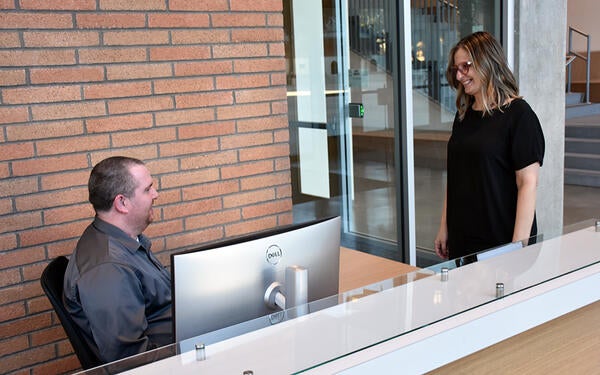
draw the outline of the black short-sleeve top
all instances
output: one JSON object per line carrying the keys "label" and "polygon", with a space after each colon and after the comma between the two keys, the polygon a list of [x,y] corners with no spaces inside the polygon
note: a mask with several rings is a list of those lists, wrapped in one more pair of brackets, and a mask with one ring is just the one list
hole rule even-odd
{"label": "black short-sleeve top", "polygon": [[[516,176],[515,172],[536,162],[542,166],[545,148],[543,132],[538,118],[527,102],[522,99],[515,99],[508,105],[496,110],[490,115],[469,108],[462,121],[456,115],[447,151],[447,208],[448,246],[451,259],[511,242],[515,224],[517,196]],[[537,227],[534,219],[531,235],[537,234]]]}

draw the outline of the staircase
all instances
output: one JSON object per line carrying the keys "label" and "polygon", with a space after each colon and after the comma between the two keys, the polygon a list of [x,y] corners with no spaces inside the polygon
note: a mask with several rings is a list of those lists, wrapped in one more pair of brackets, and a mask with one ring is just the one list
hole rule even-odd
{"label": "staircase", "polygon": [[600,103],[582,104],[567,104],[567,112],[565,124],[565,171],[564,180],[565,184],[579,185],[595,187],[600,187]]}

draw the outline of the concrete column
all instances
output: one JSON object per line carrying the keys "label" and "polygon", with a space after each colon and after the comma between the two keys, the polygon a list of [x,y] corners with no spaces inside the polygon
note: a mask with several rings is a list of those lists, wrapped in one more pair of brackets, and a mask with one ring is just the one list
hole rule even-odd
{"label": "concrete column", "polygon": [[537,194],[537,206],[538,232],[545,234],[546,238],[555,236],[561,232],[563,224],[563,204],[565,124],[565,70],[567,11],[567,0],[515,0],[515,70],[521,93],[537,114],[541,122],[545,137],[546,149],[544,164],[541,171]]}

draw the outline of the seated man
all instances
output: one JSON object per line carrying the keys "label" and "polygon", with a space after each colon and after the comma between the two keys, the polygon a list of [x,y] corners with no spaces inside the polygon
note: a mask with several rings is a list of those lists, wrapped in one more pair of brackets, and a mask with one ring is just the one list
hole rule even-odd
{"label": "seated man", "polygon": [[126,157],[111,157],[100,162],[93,168],[88,183],[89,199],[96,213],[95,219],[84,231],[69,261],[64,280],[64,304],[92,347],[97,347],[100,359],[109,362],[172,343],[171,302],[171,285],[170,274],[152,253],[150,240],[142,233],[153,220],[153,202],[158,196],[152,177],[142,161]]}

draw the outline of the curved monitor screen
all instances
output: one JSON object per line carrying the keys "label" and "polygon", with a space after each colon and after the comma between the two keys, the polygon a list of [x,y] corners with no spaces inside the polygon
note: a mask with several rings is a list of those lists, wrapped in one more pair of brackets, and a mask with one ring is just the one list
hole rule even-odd
{"label": "curved monitor screen", "polygon": [[[286,270],[299,269],[305,270],[303,276],[295,278],[295,282],[304,280],[308,303],[338,294],[340,239],[341,220],[339,216],[289,226],[217,243],[171,255],[173,310],[173,331],[177,342],[200,336],[203,343],[208,344],[228,338],[252,329],[260,328],[260,317],[265,317],[282,310],[277,306],[270,306],[265,299],[274,285],[288,301],[286,308],[290,306],[289,299],[293,293],[289,274],[286,286]],[[234,331],[225,327],[239,327]],[[265,319],[265,327],[270,319]],[[244,327],[243,321],[250,323]]]}

